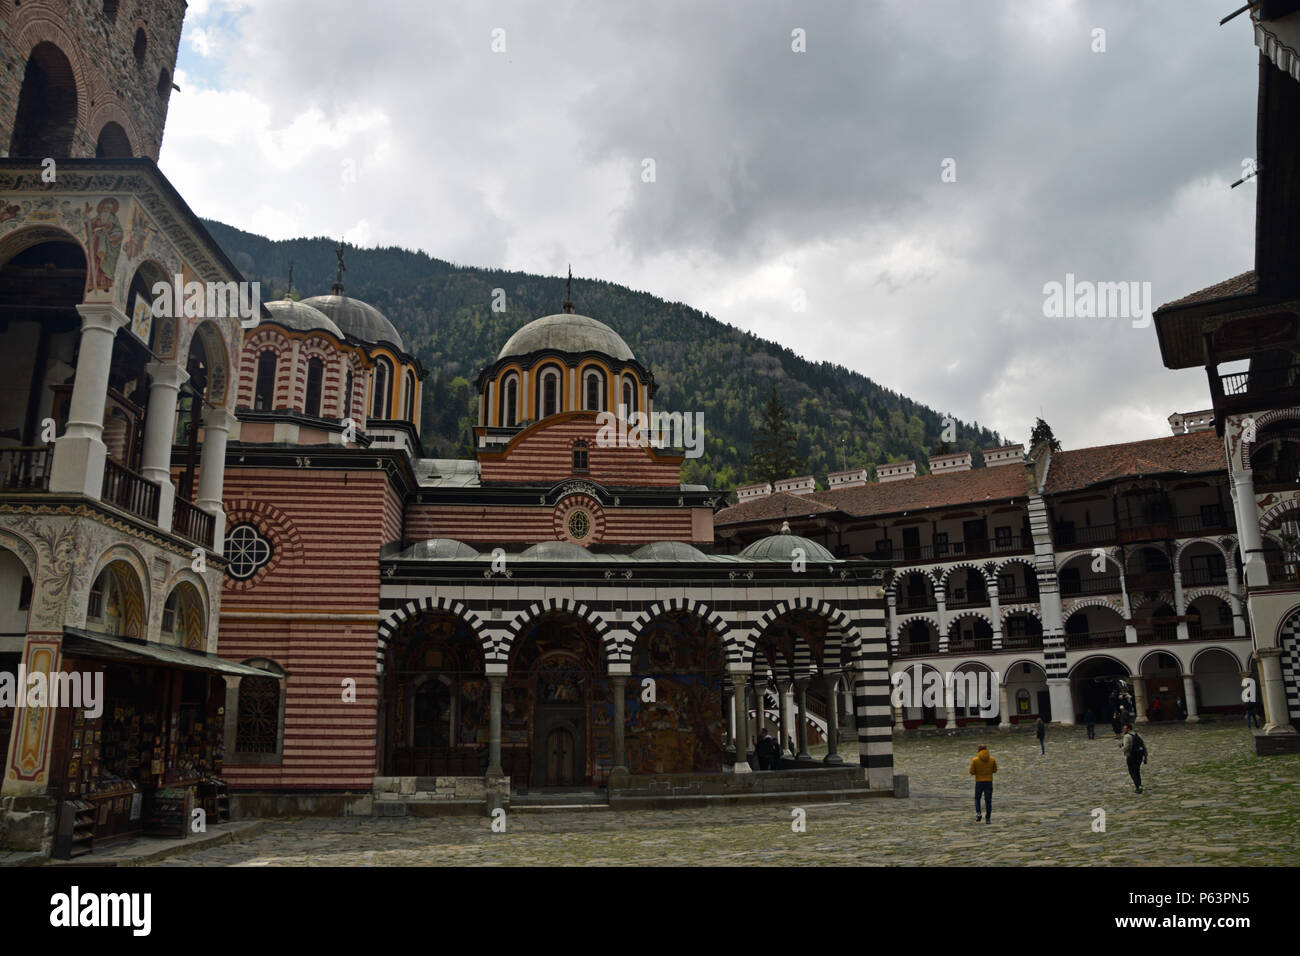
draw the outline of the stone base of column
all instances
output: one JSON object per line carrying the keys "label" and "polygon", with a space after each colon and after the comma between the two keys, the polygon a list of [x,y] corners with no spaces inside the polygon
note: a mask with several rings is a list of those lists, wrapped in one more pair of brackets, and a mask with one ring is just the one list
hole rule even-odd
{"label": "stone base of column", "polygon": [[742,760],[738,760],[733,767],[733,772],[738,774],[741,773],[748,773],[753,772],[747,762]]}
{"label": "stone base of column", "polygon": [[1185,718],[1185,723],[1199,723],[1199,716],[1195,715],[1190,715]]}
{"label": "stone base of column", "polygon": [[844,764],[844,757],[838,753],[834,754],[829,754],[823,758],[823,763],[836,764]]}
{"label": "stone base of column", "polygon": [[176,492],[168,474],[164,473],[156,473],[142,472],[142,476],[159,484],[158,529],[169,533],[172,529]]}
{"label": "stone base of column", "polygon": [[96,499],[101,498],[107,449],[99,438],[65,435],[56,440],[49,485],[51,493],[68,493],[83,494]]}

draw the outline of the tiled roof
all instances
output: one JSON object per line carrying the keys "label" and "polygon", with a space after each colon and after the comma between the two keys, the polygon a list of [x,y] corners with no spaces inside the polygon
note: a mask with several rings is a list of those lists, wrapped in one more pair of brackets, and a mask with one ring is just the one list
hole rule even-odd
{"label": "tiled roof", "polygon": [[1257,291],[1256,273],[1252,270],[1160,306],[1160,310],[1173,307],[1187,306],[1234,296],[1251,294]]}
{"label": "tiled roof", "polygon": [[1142,441],[1059,452],[1051,456],[1045,492],[1049,494],[1083,488],[1112,479],[1174,472],[1201,473],[1226,470],[1227,466],[1223,444],[1213,429],[1182,435],[1176,435]]}
{"label": "tiled roof", "polygon": [[941,475],[926,475],[914,478],[818,492],[802,496],[780,495],[792,502],[773,502],[777,495],[729,507],[715,515],[715,527],[785,516],[805,515],[838,510],[854,516],[895,513],[1017,497],[1026,495],[1026,476],[1023,468],[1001,467],[980,469]]}
{"label": "tiled roof", "polygon": [[790,517],[801,517],[833,511],[834,508],[814,500],[812,495],[795,495],[783,492],[775,492],[764,497],[748,500],[731,506],[717,513],[714,521],[715,525],[734,524]]}

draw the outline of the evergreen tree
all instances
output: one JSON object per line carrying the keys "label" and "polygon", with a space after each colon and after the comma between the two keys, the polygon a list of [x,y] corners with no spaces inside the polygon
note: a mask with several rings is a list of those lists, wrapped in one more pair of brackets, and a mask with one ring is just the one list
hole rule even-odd
{"label": "evergreen tree", "polygon": [[1036,421],[1031,434],[1029,447],[1032,451],[1040,442],[1047,441],[1052,452],[1061,451],[1061,443],[1055,437],[1049,424],[1039,417]]}
{"label": "evergreen tree", "polygon": [[798,435],[780,398],[774,383],[768,400],[763,409],[754,439],[754,449],[750,464],[751,480],[773,482],[800,474],[805,465],[805,459],[798,457],[796,451]]}

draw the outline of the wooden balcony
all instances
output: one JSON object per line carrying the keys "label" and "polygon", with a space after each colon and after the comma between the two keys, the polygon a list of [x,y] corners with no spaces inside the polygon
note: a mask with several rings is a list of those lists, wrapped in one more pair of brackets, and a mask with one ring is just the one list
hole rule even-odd
{"label": "wooden balcony", "polygon": [[147,479],[109,458],[105,464],[104,480],[101,500],[157,524],[159,511],[160,489],[158,484]]}
{"label": "wooden balcony", "polygon": [[211,551],[214,543],[215,517],[182,497],[177,496],[174,503],[172,527],[173,532]]}
{"label": "wooden balcony", "polygon": [[1066,650],[1075,650],[1092,648],[1121,646],[1126,643],[1125,630],[1104,631],[1065,635]]}
{"label": "wooden balcony", "polygon": [[0,450],[0,492],[48,492],[49,479],[53,458],[53,446],[43,445],[31,447],[17,447]]}

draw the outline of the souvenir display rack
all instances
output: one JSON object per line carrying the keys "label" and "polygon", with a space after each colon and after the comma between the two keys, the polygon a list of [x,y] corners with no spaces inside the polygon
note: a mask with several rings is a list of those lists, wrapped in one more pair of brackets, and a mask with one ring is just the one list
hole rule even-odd
{"label": "souvenir display rack", "polygon": [[87,800],[65,800],[61,805],[58,827],[55,838],[54,857],[58,859],[72,859],[89,853],[93,850],[95,823],[95,805]]}

